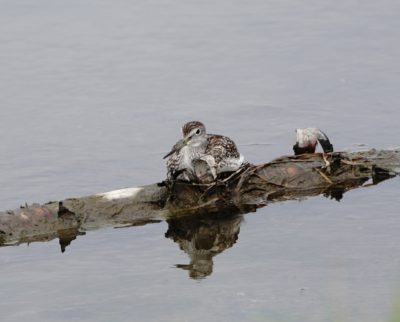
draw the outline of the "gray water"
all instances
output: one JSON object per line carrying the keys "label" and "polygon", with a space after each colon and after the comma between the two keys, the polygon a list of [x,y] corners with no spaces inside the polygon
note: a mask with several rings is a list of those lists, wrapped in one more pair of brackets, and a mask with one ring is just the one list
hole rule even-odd
{"label": "gray water", "polygon": [[[222,133],[234,139],[248,160],[257,164],[291,152],[296,127],[318,126],[328,134],[337,150],[398,147],[400,143],[400,1],[311,1],[176,1],[0,0],[0,206],[1,210],[13,209],[26,202],[45,202],[160,181],[165,175],[164,155],[180,136],[180,126],[186,121],[196,119],[203,121],[211,133]],[[400,182],[397,178],[373,187],[351,191],[339,202],[320,197],[271,205],[243,218],[236,232],[237,241],[209,260],[210,268],[202,279],[192,279],[190,271],[183,269],[191,260],[173,239],[165,237],[167,222],[139,227],[93,231],[78,237],[62,255],[57,241],[0,248],[0,321],[250,321],[389,321],[400,291],[400,225],[399,210]],[[210,227],[226,224],[217,220]]]}

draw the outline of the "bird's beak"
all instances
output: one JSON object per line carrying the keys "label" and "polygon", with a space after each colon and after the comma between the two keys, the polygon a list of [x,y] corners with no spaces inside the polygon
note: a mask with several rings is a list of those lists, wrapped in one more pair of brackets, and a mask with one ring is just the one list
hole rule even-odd
{"label": "bird's beak", "polygon": [[170,152],[163,157],[163,159],[165,159],[171,155],[176,152],[178,152],[187,144],[188,140],[186,139],[181,139],[175,144]]}

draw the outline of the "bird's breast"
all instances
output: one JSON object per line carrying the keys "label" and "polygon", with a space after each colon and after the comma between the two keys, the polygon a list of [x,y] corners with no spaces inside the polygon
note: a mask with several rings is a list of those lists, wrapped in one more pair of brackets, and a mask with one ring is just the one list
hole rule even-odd
{"label": "bird's breast", "polygon": [[180,168],[183,169],[193,169],[192,161],[195,159],[199,158],[202,154],[200,149],[193,147],[186,146],[180,150],[182,156],[181,159],[181,164]]}

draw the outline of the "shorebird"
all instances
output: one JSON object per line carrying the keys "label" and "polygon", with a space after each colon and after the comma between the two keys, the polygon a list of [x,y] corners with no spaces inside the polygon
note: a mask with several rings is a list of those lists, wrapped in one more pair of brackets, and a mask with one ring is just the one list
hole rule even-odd
{"label": "shorebird", "polygon": [[317,128],[305,128],[303,129],[296,129],[296,143],[293,148],[295,155],[307,153],[315,153],[316,148],[318,141],[322,148],[324,153],[333,152],[333,146],[330,142],[326,134]]}
{"label": "shorebird", "polygon": [[296,129],[296,142],[293,148],[295,155],[298,155],[308,153],[315,153],[316,147],[319,142],[323,150],[322,156],[325,162],[325,167],[328,168],[330,167],[330,163],[326,157],[326,153],[330,153],[333,152],[333,146],[330,142],[326,134],[317,128],[306,128],[302,129]]}
{"label": "shorebird", "polygon": [[192,121],[185,124],[182,128],[183,139],[179,140],[168,154],[164,156],[164,159],[168,157],[167,166],[167,176],[169,180],[178,179],[188,181],[197,181],[203,183],[209,183],[215,181],[221,173],[236,172],[244,163],[244,157],[239,153],[235,144],[230,138],[221,135],[207,134],[204,124],[198,121]]}

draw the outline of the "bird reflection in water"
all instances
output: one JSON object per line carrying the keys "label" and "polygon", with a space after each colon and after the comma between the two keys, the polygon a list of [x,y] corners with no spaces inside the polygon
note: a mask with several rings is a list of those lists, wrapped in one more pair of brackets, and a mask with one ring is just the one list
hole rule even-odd
{"label": "bird reflection in water", "polygon": [[180,249],[184,251],[189,256],[190,260],[190,264],[178,264],[175,266],[188,271],[190,277],[194,279],[202,279],[212,274],[213,270],[213,257],[234,245],[238,239],[240,229],[240,225],[243,219],[242,215],[228,215],[218,216],[215,215],[203,217],[172,219],[168,220],[168,230],[165,235],[168,238],[179,244]]}

